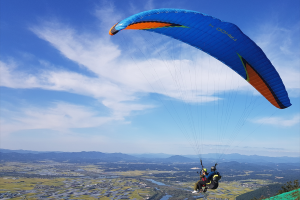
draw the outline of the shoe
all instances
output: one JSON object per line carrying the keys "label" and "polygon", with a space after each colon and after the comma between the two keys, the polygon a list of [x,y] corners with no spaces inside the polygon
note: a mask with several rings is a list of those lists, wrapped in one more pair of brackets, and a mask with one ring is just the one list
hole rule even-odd
{"label": "shoe", "polygon": [[199,191],[195,190],[192,192],[193,194],[198,193],[198,192]]}
{"label": "shoe", "polygon": [[206,187],[203,191],[204,194],[207,190],[207,189]]}

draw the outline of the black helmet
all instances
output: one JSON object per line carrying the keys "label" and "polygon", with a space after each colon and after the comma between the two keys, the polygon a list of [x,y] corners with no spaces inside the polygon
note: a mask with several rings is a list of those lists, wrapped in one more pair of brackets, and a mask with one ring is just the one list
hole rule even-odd
{"label": "black helmet", "polygon": [[215,171],[216,169],[215,165],[214,167],[213,165],[211,168],[211,171]]}

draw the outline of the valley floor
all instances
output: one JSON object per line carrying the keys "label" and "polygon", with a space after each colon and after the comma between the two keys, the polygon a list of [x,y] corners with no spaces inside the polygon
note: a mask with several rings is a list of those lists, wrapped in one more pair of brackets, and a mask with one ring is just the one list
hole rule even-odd
{"label": "valley floor", "polygon": [[[0,199],[26,199],[30,200],[39,199],[99,199],[107,200],[122,199],[135,199],[168,200],[183,199],[187,200],[192,199],[234,199],[238,196],[274,182],[265,179],[251,179],[246,176],[244,180],[230,181],[220,181],[219,188],[215,190],[210,190],[204,194],[199,194],[193,195],[191,192],[198,176],[192,169],[188,172],[184,171],[180,171],[180,166],[173,166],[174,170],[170,170],[170,165],[149,165],[149,168],[144,170],[135,169],[143,164],[126,164],[113,163],[81,164],[61,163],[49,161],[46,162],[25,163],[11,162],[1,163],[0,170]],[[246,175],[250,172],[245,172]]]}

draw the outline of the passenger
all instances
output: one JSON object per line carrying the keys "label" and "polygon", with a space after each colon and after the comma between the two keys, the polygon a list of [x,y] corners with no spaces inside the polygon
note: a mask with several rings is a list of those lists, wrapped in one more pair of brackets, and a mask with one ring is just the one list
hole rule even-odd
{"label": "passenger", "polygon": [[204,168],[203,169],[201,172],[200,176],[200,180],[195,183],[194,187],[194,191],[191,193],[195,193],[202,192],[202,187],[205,187],[206,180],[207,170],[208,169]]}

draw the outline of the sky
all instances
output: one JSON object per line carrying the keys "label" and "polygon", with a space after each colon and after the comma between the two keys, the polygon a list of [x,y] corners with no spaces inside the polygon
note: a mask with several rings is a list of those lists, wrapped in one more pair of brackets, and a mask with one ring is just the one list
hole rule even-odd
{"label": "sky", "polygon": [[[300,157],[300,1],[296,0],[251,1],[223,0],[191,0],[187,1],[151,0],[146,1],[133,0],[87,1],[69,0],[30,0],[26,1],[2,0],[1,5],[0,32],[0,148],[45,151],[64,151],[71,152],[89,151],[133,153],[163,153],[181,155],[200,155],[208,153],[238,153],[246,155],[281,156]],[[243,79],[225,65],[214,58],[194,48],[165,36],[138,30],[125,30],[112,37],[108,33],[109,29],[115,24],[125,18],[140,12],[159,8],[177,8],[197,11],[235,24],[263,50],[282,78],[293,106],[283,110],[276,109]]]}

